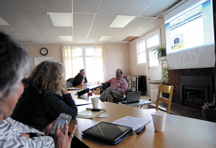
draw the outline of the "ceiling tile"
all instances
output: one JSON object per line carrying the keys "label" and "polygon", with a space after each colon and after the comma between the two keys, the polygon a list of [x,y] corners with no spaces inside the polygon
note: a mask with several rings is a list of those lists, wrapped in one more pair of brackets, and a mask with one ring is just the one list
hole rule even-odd
{"label": "ceiling tile", "polygon": [[32,41],[30,41],[27,37],[23,36],[13,36],[14,39],[20,43],[32,43]]}
{"label": "ceiling tile", "polygon": [[88,38],[87,41],[89,43],[94,43],[99,41],[99,37],[97,38]]}
{"label": "ceiling tile", "polygon": [[89,28],[73,28],[73,36],[74,38],[79,37],[86,38],[87,34],[88,34]]}
{"label": "ceiling tile", "polygon": [[0,16],[6,21],[13,26],[33,26],[33,24],[19,11],[8,11],[0,10]]}
{"label": "ceiling tile", "polygon": [[14,35],[19,36],[25,35],[22,33],[22,32],[15,27],[0,27],[0,31],[2,31],[9,35],[16,36]]}
{"label": "ceiling tile", "polygon": [[51,27],[53,26],[49,17],[45,12],[32,12],[24,11],[25,14],[28,18],[34,25],[34,26],[38,27],[36,26],[44,26]]}
{"label": "ceiling tile", "polygon": [[126,38],[128,36],[124,36],[123,35],[119,36],[116,36],[112,38],[109,42],[119,42]]}
{"label": "ceiling tile", "polygon": [[130,34],[134,32],[135,29],[128,29],[122,28],[124,29],[120,30],[118,34],[124,36],[130,36]]}
{"label": "ceiling tile", "polygon": [[66,42],[69,41],[67,42],[73,41],[73,37],[71,36],[58,36],[59,40],[64,42],[65,40]]}
{"label": "ceiling tile", "polygon": [[50,18],[53,25],[53,26],[60,27],[72,27],[73,23],[73,14],[71,13],[62,13],[50,12],[49,15]]}
{"label": "ceiling tile", "polygon": [[93,26],[94,27],[109,27],[109,26],[115,18],[117,16],[115,15],[97,15],[94,21]]}
{"label": "ceiling tile", "polygon": [[72,27],[55,27],[56,31],[59,37],[60,36],[71,36],[72,34]]}
{"label": "ceiling tile", "polygon": [[48,12],[72,12],[72,0],[44,0],[46,6],[48,10]]}
{"label": "ceiling tile", "polygon": [[148,31],[152,30],[161,25],[165,22],[164,21],[163,19],[156,19],[158,18],[155,19],[151,22],[144,26],[142,27],[144,28],[142,28],[138,30],[138,29],[132,33],[131,32],[131,36],[140,36],[144,34],[150,32]]}
{"label": "ceiling tile", "polygon": [[91,24],[94,16],[93,14],[74,14],[73,19],[73,26],[76,27],[90,27]]}
{"label": "ceiling tile", "polygon": [[12,26],[2,18],[0,16],[0,26]]}
{"label": "ceiling tile", "polygon": [[17,27],[15,28],[23,33],[23,35],[33,36],[36,35],[36,36],[40,35],[40,34],[36,28],[34,27]]}
{"label": "ceiling tile", "polygon": [[11,0],[1,0],[0,3],[0,10],[18,10],[18,9]]}
{"label": "ceiling tile", "polygon": [[123,29],[115,28],[109,28],[102,34],[105,36],[116,36],[114,35],[119,34],[119,32]]}
{"label": "ceiling tile", "polygon": [[56,35],[57,37],[57,33],[54,27],[37,27],[37,29],[41,35],[50,35],[48,36],[52,35]]}
{"label": "ceiling tile", "polygon": [[116,16],[122,7],[127,1],[128,0],[102,0],[98,11],[98,14],[116,14]]}
{"label": "ceiling tile", "polygon": [[88,37],[91,38],[100,38],[107,29],[108,28],[91,28],[91,29],[90,33]]}
{"label": "ceiling tile", "polygon": [[21,10],[34,11],[44,11],[44,12],[46,11],[42,1],[40,0],[13,0],[18,6]]}
{"label": "ceiling tile", "polygon": [[47,43],[60,43],[60,41],[58,37],[59,36],[43,36],[43,37]]}
{"label": "ceiling tile", "polygon": [[153,4],[148,7],[141,15],[144,16],[156,16],[165,9],[169,6],[175,3],[177,0],[156,0]]}
{"label": "ceiling tile", "polygon": [[44,37],[41,36],[32,36],[30,35],[26,37],[34,43],[39,44],[43,44],[47,42],[42,38]]}
{"label": "ceiling tile", "polygon": [[120,10],[119,15],[130,15],[134,16],[134,15],[136,16],[137,15],[145,9],[145,7],[147,7],[152,0],[130,0],[123,6],[124,7]]}
{"label": "ceiling tile", "polygon": [[86,40],[86,38],[81,37],[77,37],[72,40],[75,42],[85,42]]}
{"label": "ceiling tile", "polygon": [[101,0],[73,0],[73,12],[90,13],[95,13],[97,9],[98,5],[100,1]]}
{"label": "ceiling tile", "polygon": [[138,17],[136,18],[128,24],[125,28],[126,29],[138,29],[139,28],[151,20],[152,20],[152,18]]}

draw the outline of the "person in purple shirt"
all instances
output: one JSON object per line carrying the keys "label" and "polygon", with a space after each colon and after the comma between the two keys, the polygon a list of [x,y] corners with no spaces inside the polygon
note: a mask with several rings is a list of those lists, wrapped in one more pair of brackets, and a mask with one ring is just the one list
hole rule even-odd
{"label": "person in purple shirt", "polygon": [[122,99],[124,94],[126,93],[128,84],[127,84],[126,80],[122,78],[122,75],[123,73],[121,69],[117,69],[116,72],[116,77],[113,78],[105,82],[106,83],[110,83],[110,87],[108,88],[101,94],[100,99],[103,102],[117,102],[117,101]]}

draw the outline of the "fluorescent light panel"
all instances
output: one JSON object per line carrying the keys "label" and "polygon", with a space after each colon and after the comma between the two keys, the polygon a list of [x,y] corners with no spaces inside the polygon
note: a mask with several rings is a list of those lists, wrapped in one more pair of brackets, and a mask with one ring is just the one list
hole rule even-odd
{"label": "fluorescent light panel", "polygon": [[5,21],[5,20],[0,17],[0,26],[10,26],[10,24]]}
{"label": "fluorescent light panel", "polygon": [[71,36],[58,36],[60,41],[73,41],[73,37]]}
{"label": "fluorescent light panel", "polygon": [[114,37],[112,36],[100,36],[102,37],[98,40],[101,41],[108,41]]}
{"label": "fluorescent light panel", "polygon": [[64,27],[71,27],[72,25],[73,17],[72,13],[61,13],[49,12],[49,15],[51,20],[53,24],[53,26]]}
{"label": "fluorescent light panel", "polygon": [[137,16],[131,16],[121,15],[117,15],[117,16],[114,20],[110,25],[109,27],[112,28],[123,28],[135,18]]}

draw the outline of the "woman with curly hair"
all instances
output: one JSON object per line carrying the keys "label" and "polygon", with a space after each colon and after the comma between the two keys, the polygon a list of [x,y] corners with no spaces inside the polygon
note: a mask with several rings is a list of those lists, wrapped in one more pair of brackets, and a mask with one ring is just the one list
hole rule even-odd
{"label": "woman with curly hair", "polygon": [[43,129],[54,120],[62,113],[70,114],[74,119],[77,115],[77,107],[70,93],[67,93],[66,82],[63,77],[64,73],[64,69],[62,65],[58,62],[44,61],[37,66],[32,72],[30,76],[26,79],[25,84],[25,89],[24,93],[20,98],[15,108],[13,113],[12,118],[23,123],[35,128],[39,130]]}
{"label": "woman with curly hair", "polygon": [[[3,148],[19,148],[23,147],[28,148],[37,148],[41,147],[46,148],[70,148],[73,135],[75,133],[76,125],[72,131],[71,130],[71,134],[72,135],[68,136],[68,127],[69,129],[68,123],[65,123],[63,131],[60,126],[61,125],[57,125],[56,130],[55,137],[54,139],[48,135],[54,122],[48,125],[42,132],[26,125],[15,120],[10,117],[17,102],[24,89],[23,85],[21,81],[23,77],[28,74],[30,63],[29,55],[26,49],[22,46],[14,41],[7,35],[1,32],[0,33],[0,72],[1,70],[0,77],[0,147]],[[30,114],[27,112],[22,115],[24,116]],[[33,106],[30,107],[37,108]],[[31,98],[28,99],[31,100]]]}

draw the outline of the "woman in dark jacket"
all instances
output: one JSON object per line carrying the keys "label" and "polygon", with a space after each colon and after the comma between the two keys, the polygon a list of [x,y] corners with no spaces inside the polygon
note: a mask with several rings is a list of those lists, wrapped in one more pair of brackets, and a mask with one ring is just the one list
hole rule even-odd
{"label": "woman in dark jacket", "polygon": [[66,82],[63,77],[64,73],[64,69],[62,65],[57,62],[45,61],[38,65],[27,79],[25,82],[26,86],[24,93],[20,98],[15,108],[13,113],[12,118],[39,130],[42,130],[62,113],[70,114],[74,119],[77,115],[77,107],[70,93],[67,93]]}

